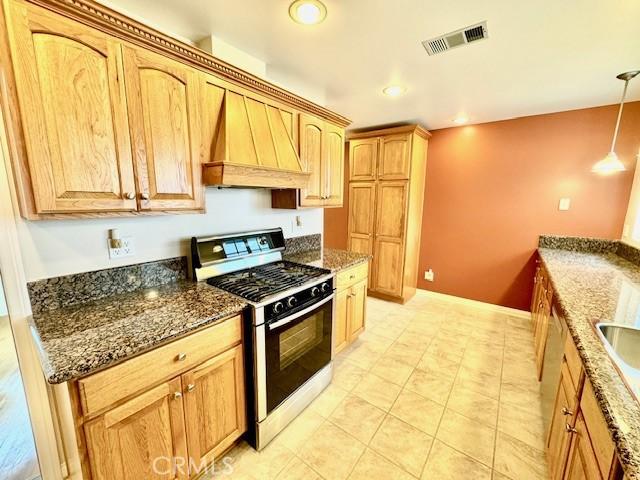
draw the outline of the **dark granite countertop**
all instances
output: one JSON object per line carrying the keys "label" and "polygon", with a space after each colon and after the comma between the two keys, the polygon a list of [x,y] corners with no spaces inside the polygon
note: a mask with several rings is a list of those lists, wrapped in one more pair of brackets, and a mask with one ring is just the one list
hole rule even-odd
{"label": "dark granite countertop", "polygon": [[60,383],[83,376],[112,365],[205,326],[211,325],[243,310],[248,305],[238,298],[206,284],[183,280],[158,286],[110,296],[89,302],[32,314],[31,329],[41,356],[42,367],[48,383]]}
{"label": "dark granite countertop", "polygon": [[[549,248],[538,248],[540,257],[549,274],[555,294],[555,300],[567,322],[570,332],[582,358],[586,371],[615,442],[627,479],[640,480],[640,404],[627,387],[595,331],[594,324],[599,321],[610,321],[618,315],[618,305],[628,293],[640,288],[640,267],[612,252],[615,248],[599,248],[594,252]],[[542,245],[549,245],[548,241]]]}
{"label": "dark granite countertop", "polygon": [[370,260],[371,256],[364,254],[337,249],[327,248],[306,251],[287,255],[285,252],[284,259],[299,263],[307,264],[327,269],[336,272]]}

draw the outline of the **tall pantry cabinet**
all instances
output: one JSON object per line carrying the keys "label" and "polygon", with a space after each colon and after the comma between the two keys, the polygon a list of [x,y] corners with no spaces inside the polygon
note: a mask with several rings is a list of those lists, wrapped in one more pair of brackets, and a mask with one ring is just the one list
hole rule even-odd
{"label": "tall pantry cabinet", "polygon": [[427,146],[430,133],[419,125],[403,126],[357,133],[349,135],[349,208],[348,249],[373,256],[371,273],[369,277],[369,294],[375,296],[404,303],[415,294],[417,282],[425,180]]}

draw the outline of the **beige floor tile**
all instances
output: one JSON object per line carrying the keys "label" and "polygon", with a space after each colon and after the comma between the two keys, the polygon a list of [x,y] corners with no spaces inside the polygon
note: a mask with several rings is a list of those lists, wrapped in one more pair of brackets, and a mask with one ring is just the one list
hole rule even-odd
{"label": "beige floor tile", "polygon": [[368,444],[382,422],[387,413],[364,400],[354,395],[348,395],[341,403],[328,419],[333,423],[362,442]]}
{"label": "beige floor tile", "polygon": [[326,419],[310,407],[306,409],[285,428],[273,441],[282,445],[294,452],[297,452],[313,434],[324,422]]}
{"label": "beige floor tile", "polygon": [[312,468],[307,465],[299,458],[295,457],[289,462],[275,480],[323,480]]}
{"label": "beige floor tile", "polygon": [[347,478],[365,449],[365,445],[332,424],[328,422],[320,427],[299,453],[299,457],[308,465],[326,479],[341,480]]}
{"label": "beige floor tile", "polygon": [[495,428],[498,415],[498,401],[490,397],[485,396],[467,389],[460,385],[456,385],[452,390],[446,406],[450,409],[471,419],[483,423],[492,428]]}
{"label": "beige floor tile", "polygon": [[456,384],[474,392],[496,399],[499,398],[501,386],[499,365],[492,373],[486,370],[475,370],[478,366],[473,367],[466,365],[459,368]]}
{"label": "beige floor tile", "polygon": [[511,383],[502,383],[501,390],[500,402],[518,406],[528,409],[537,410],[541,404],[540,392],[534,392],[530,390],[521,388]]}
{"label": "beige floor tile", "polygon": [[426,351],[428,355],[439,357],[454,363],[460,364],[462,360],[463,355],[448,349],[440,343],[435,343],[433,342],[429,346]]}
{"label": "beige floor tile", "polygon": [[362,343],[370,345],[375,351],[380,352],[384,352],[387,348],[393,344],[394,339],[390,338],[387,336],[378,334],[380,331],[384,331],[387,327],[384,325],[382,325],[376,329],[368,329],[358,337],[358,341]]}
{"label": "beige floor tile", "polygon": [[370,443],[370,447],[378,453],[385,457],[411,474],[415,476],[419,476],[425,463],[431,447],[432,437],[404,422],[392,416],[387,416]]}
{"label": "beige floor tile", "polygon": [[416,348],[426,350],[432,340],[433,336],[429,334],[421,333],[417,333],[413,331],[405,330],[397,339],[396,341],[407,346],[412,348]]}
{"label": "beige floor tile", "polygon": [[432,436],[436,433],[440,420],[444,410],[443,406],[433,401],[423,397],[409,390],[404,389],[399,395],[390,412],[394,416]]}
{"label": "beige floor tile", "polygon": [[513,480],[529,479],[527,480],[547,480],[548,476],[546,462],[544,453],[504,433],[498,432],[496,443],[496,447],[494,469]]}
{"label": "beige floor tile", "polygon": [[352,363],[366,370],[370,369],[382,355],[383,351],[371,344],[358,343],[360,344],[355,344],[349,347],[349,350],[346,354],[346,358]]}
{"label": "beige floor tile", "polygon": [[378,336],[387,338],[392,342],[396,340],[404,331],[406,326],[405,324],[393,323],[389,318],[387,321],[383,322],[371,329],[372,333]]}
{"label": "beige floor tile", "polygon": [[435,371],[447,376],[456,377],[459,366],[458,362],[453,362],[442,357],[432,355],[429,353],[425,353],[416,367],[417,368],[424,371]]}
{"label": "beige floor tile", "polygon": [[498,419],[498,430],[507,434],[539,450],[544,451],[546,438],[546,435],[543,418],[541,412],[532,412],[530,408],[524,408],[514,405],[501,403]]}
{"label": "beige floor tile", "polygon": [[401,390],[401,387],[395,384],[373,374],[369,372],[353,390],[352,393],[372,404],[386,411],[390,409]]}
{"label": "beige floor tile", "polygon": [[457,450],[488,466],[492,465],[494,445],[495,430],[485,424],[472,420],[449,409],[445,409],[436,437],[438,439]]}
{"label": "beige floor tile", "polygon": [[231,459],[231,464],[233,468],[233,475],[229,478],[240,479],[263,480],[274,479],[294,457],[294,453],[282,445],[276,442],[272,442],[259,452],[244,443],[240,445],[240,450],[237,452],[235,447],[227,456]]}
{"label": "beige floor tile", "polygon": [[366,370],[351,362],[347,359],[341,363],[336,367],[332,381],[333,384],[345,390],[350,391],[359,383],[367,372]]}
{"label": "beige floor tile", "polygon": [[440,375],[433,371],[427,372],[415,369],[405,385],[405,388],[433,401],[442,405],[445,405],[454,382],[450,376],[446,376]]}
{"label": "beige floor tile", "polygon": [[424,349],[416,346],[407,345],[396,341],[386,352],[385,355],[401,362],[415,367],[418,363],[424,353]]}
{"label": "beige floor tile", "polygon": [[368,448],[359,460],[349,478],[349,480],[412,480],[414,477],[372,450]]}
{"label": "beige floor tile", "polygon": [[325,418],[329,417],[342,400],[347,396],[348,392],[345,390],[333,384],[330,384],[311,404],[308,408],[312,410]]}
{"label": "beige floor tile", "polygon": [[[500,473],[495,470],[493,470],[492,475],[492,480],[513,480],[511,479],[505,475]],[[521,479],[516,479],[519,480]]]}
{"label": "beige floor tile", "polygon": [[380,377],[391,382],[401,386],[404,385],[414,369],[412,366],[402,362],[391,356],[383,355],[373,367],[372,366],[371,372]]}
{"label": "beige floor tile", "polygon": [[491,469],[479,462],[451,448],[438,440],[435,440],[428,458],[422,477],[423,480],[491,480]]}

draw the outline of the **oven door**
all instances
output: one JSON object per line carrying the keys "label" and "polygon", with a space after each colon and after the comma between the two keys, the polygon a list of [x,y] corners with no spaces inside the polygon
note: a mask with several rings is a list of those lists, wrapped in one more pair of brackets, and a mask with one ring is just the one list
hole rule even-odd
{"label": "oven door", "polygon": [[332,342],[333,294],[313,305],[292,315],[274,322],[264,324],[265,385],[266,401],[266,411],[267,415],[292,394],[316,373],[331,362]]}

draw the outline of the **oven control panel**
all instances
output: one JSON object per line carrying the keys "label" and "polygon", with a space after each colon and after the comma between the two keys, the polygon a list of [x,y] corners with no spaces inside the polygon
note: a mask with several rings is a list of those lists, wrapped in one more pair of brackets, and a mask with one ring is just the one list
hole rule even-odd
{"label": "oven control panel", "polygon": [[284,317],[311,306],[321,300],[332,294],[333,290],[333,278],[322,282],[291,295],[280,299],[272,303],[268,304],[264,307],[265,322],[275,321]]}

